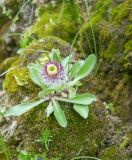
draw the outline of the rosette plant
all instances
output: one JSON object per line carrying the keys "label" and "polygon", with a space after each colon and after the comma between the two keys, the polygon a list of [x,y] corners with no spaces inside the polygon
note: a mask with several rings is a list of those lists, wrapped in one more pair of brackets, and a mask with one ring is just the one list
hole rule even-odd
{"label": "rosette plant", "polygon": [[65,127],[67,126],[67,122],[64,111],[63,110],[59,103],[61,101],[73,104],[73,109],[81,116],[86,119],[88,117],[89,111],[89,105],[94,101],[96,101],[96,97],[93,95],[88,93],[78,94],[77,93],[78,88],[82,85],[81,84],[80,80],[84,78],[90,74],[94,67],[96,62],[96,56],[93,54],[89,55],[86,59],[87,60],[79,60],[73,64],[72,59],[72,55],[70,55],[64,58],[61,57],[60,52],[58,49],[52,49],[51,53],[48,54],[47,57],[44,57],[45,61],[44,60],[43,64],[36,62],[38,63],[31,63],[27,66],[29,71],[29,75],[32,81],[36,84],[42,89],[38,94],[37,100],[30,102],[22,103],[10,108],[5,112],[5,116],[18,116],[23,114],[33,108],[46,101],[50,102],[49,103],[49,104],[45,110],[45,112],[48,118],[52,113],[53,113],[61,127]]}

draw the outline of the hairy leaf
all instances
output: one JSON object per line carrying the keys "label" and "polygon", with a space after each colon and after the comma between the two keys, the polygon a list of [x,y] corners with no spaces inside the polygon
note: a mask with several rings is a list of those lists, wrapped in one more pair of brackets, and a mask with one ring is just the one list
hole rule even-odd
{"label": "hairy leaf", "polygon": [[48,107],[46,109],[47,117],[49,117],[51,113],[53,113],[54,110],[53,107],[52,101],[50,101]]}
{"label": "hairy leaf", "polygon": [[76,112],[81,116],[86,119],[87,118],[89,113],[89,109],[87,105],[74,104],[74,106],[73,107]]}
{"label": "hairy leaf", "polygon": [[40,71],[42,67],[40,64],[30,63],[28,66],[29,71],[29,75],[31,79],[34,83],[38,85],[42,88],[45,88],[46,87],[43,81],[41,76]]}
{"label": "hairy leaf", "polygon": [[52,89],[46,88],[44,89],[38,93],[38,97],[42,98],[43,97],[49,94],[55,90]]}
{"label": "hairy leaf", "polygon": [[81,60],[80,60],[76,62],[71,69],[70,74],[69,73],[70,78],[76,77],[80,69],[83,65],[85,61]]}
{"label": "hairy leaf", "polygon": [[57,120],[60,125],[60,126],[65,127],[67,126],[67,122],[64,112],[61,108],[58,102],[59,101],[53,100],[53,102],[54,114]]}
{"label": "hairy leaf", "polygon": [[95,65],[96,61],[96,56],[94,54],[90,54],[92,55],[89,55],[85,61],[85,62],[82,66],[78,72],[77,76],[76,77],[70,84],[71,86],[76,84],[76,82],[90,74],[90,73],[93,69]]}
{"label": "hairy leaf", "polygon": [[58,100],[66,102],[78,104],[87,105],[91,104],[93,101],[96,101],[96,97],[94,95],[87,93],[85,93],[81,95],[77,95],[73,98],[65,98],[55,97],[56,100]]}
{"label": "hairy leaf", "polygon": [[26,112],[33,108],[33,107],[37,106],[46,100],[44,99],[40,99],[40,100],[30,103],[31,102],[27,103],[29,102],[25,103],[19,104],[13,107],[11,107],[5,112],[4,116],[8,117],[9,116],[17,116],[21,115]]}
{"label": "hairy leaf", "polygon": [[60,62],[61,60],[60,53],[59,49],[52,49],[52,50],[49,56],[51,57],[49,58],[53,61]]}

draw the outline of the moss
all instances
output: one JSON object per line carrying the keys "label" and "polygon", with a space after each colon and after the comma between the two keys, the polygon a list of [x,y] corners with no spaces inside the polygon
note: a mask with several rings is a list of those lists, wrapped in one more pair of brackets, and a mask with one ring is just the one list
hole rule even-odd
{"label": "moss", "polygon": [[118,25],[120,25],[122,21],[126,21],[126,17],[127,18],[130,11],[130,6],[131,0],[126,0],[125,2],[120,4],[113,8],[112,9],[110,16],[110,22],[112,22]]}
{"label": "moss", "polygon": [[103,50],[101,54],[101,56],[107,60],[115,59],[114,58],[117,51],[117,48],[114,42],[110,41],[109,45],[108,46],[107,50]]}
{"label": "moss", "polygon": [[[95,105],[91,106],[89,118],[86,120],[83,119],[76,113],[70,108],[64,107],[64,103],[61,103],[61,107],[62,106],[64,111],[65,111],[68,122],[68,127],[64,129],[60,127],[53,116],[49,117],[51,118],[46,118],[44,114],[43,115],[43,111],[48,104],[44,104],[21,117],[19,120],[19,125],[15,133],[9,142],[10,146],[14,144],[16,144],[16,142],[18,138],[17,137],[23,141],[23,145],[21,147],[19,142],[17,146],[22,151],[23,147],[29,152],[36,153],[40,153],[47,152],[47,154],[49,158],[54,157],[59,157],[62,159],[68,160],[74,157],[80,152],[81,155],[89,155],[94,156],[98,150],[103,140],[104,136],[104,131],[107,124],[106,112],[105,111],[104,107],[101,102],[97,102]],[[35,141],[41,137],[42,131],[46,130],[47,129],[49,130],[52,137],[52,142],[50,142],[49,148],[48,152],[45,147],[39,143]],[[14,149],[16,149],[16,146],[14,146]],[[24,131],[27,130],[27,132]]]}
{"label": "moss", "polygon": [[[89,155],[94,156],[97,152],[100,146],[104,139],[104,131],[108,121],[107,118],[107,114],[104,105],[99,100],[97,103],[91,106],[89,118],[86,120],[82,119],[78,114],[73,111],[71,107],[68,107],[62,103],[59,104],[64,108],[68,122],[68,127],[64,129],[60,127],[53,116],[49,118],[45,117],[44,111],[48,104],[48,103],[41,104],[40,107],[35,108],[29,112],[18,118],[18,127],[15,131],[12,137],[7,142],[10,147],[11,159],[16,158],[17,153],[16,148],[19,150],[26,150],[30,153],[40,153],[47,152],[48,158],[55,157],[61,157],[61,159],[69,160],[75,156],[80,152],[81,155]],[[8,72],[4,82],[4,86],[7,92],[12,95],[10,100],[14,102],[14,104],[20,103],[20,101],[26,98],[31,98],[36,97],[39,88],[32,83],[29,77],[28,73],[27,66],[30,62],[34,62],[38,61],[40,57],[42,58],[48,54],[44,51],[51,51],[52,48],[59,48],[62,56],[69,54],[69,49],[66,42],[58,38],[54,37],[48,37],[32,43],[25,49],[24,54],[20,56],[18,60],[12,64],[13,69]],[[42,133],[45,129],[49,129],[52,137],[52,141],[49,146],[49,151],[47,151],[45,147],[36,141],[40,138]],[[82,90],[86,90],[87,83]],[[22,140],[23,144],[20,144]]]}
{"label": "moss", "polygon": [[[49,52],[53,49],[52,48],[59,48],[62,54],[66,54],[68,52],[67,47],[67,43],[64,41],[58,38],[54,37],[48,37],[44,39],[42,39],[40,40],[31,44],[30,45],[25,51],[24,55],[23,55],[16,61],[12,64],[10,70],[6,75],[4,83],[4,89],[9,93],[15,93],[19,91],[19,95],[24,95],[22,96],[23,98],[26,92],[26,94],[30,94],[34,93],[35,96],[35,91],[38,91],[38,87],[32,83],[29,77],[28,71],[26,67],[30,62],[35,62],[39,61],[40,56],[42,59],[46,54],[47,56],[47,52],[45,54],[45,51],[50,51]],[[33,97],[33,96],[34,95],[30,96]]]}
{"label": "moss", "polygon": [[77,8],[73,1],[64,1],[64,7],[62,3],[58,2],[55,7],[50,4],[47,6],[42,6],[39,10],[39,16],[36,22],[29,30],[25,35],[30,35],[31,33],[35,34],[38,38],[42,38],[46,36],[50,36],[50,35],[59,37],[60,38],[69,42],[72,42],[78,29],[79,19],[79,13]]}
{"label": "moss", "polygon": [[106,0],[104,4],[104,1],[102,0],[98,0],[95,7],[95,12],[99,12],[100,15],[105,16],[107,11],[107,10],[111,4],[111,0]]}
{"label": "moss", "polygon": [[118,147],[112,147],[114,146],[107,148],[103,150],[100,154],[99,158],[102,160],[123,160],[127,159],[127,157],[124,153],[124,152],[119,149]]}
{"label": "moss", "polygon": [[[82,27],[80,31],[80,50],[84,53],[88,53],[89,55],[92,51],[93,54],[95,50],[94,41],[94,37],[96,42],[96,47],[98,50],[99,44],[99,26],[100,22],[104,21],[105,17],[107,20],[107,14],[106,14],[109,7],[111,3],[111,1],[109,0],[106,1],[104,6],[104,1],[100,0],[98,1],[97,2],[95,8],[95,12],[93,12],[92,16],[90,18]],[[93,34],[92,32],[93,29]]]}
{"label": "moss", "polygon": [[27,88],[29,91],[29,86],[30,88],[29,83],[30,85],[31,81],[28,75],[28,71],[26,67],[14,67],[14,69],[12,69],[8,72],[10,73],[7,73],[5,82],[4,83],[4,89],[7,90],[7,91],[13,93],[11,92],[15,92],[19,90],[20,91],[22,89],[26,90]]}
{"label": "moss", "polygon": [[132,40],[131,40],[127,41],[127,43],[125,45],[125,52],[124,50],[125,54],[126,54],[132,51]]}
{"label": "moss", "polygon": [[125,31],[125,36],[127,39],[131,37],[132,35],[132,25],[130,24],[126,26]]}
{"label": "moss", "polygon": [[11,67],[12,63],[15,62],[18,58],[18,56],[13,56],[15,57],[8,58],[7,57],[5,61],[4,59],[4,62],[0,64],[0,72],[3,72],[7,70]]}
{"label": "moss", "polygon": [[119,60],[120,63],[123,64],[124,69],[127,70],[131,70],[131,63],[132,51],[131,53],[132,49],[132,40],[129,40],[125,43],[124,48],[124,54]]}
{"label": "moss", "polygon": [[[107,102],[112,102],[114,105],[114,113],[111,114],[117,115],[121,118],[124,123],[129,121],[130,117],[131,107],[131,103],[130,99],[131,91],[130,92],[131,84],[131,73],[132,69],[131,64],[131,55],[132,47],[131,49],[132,44],[131,39],[132,35],[131,26],[132,15],[130,10],[131,2],[130,0],[122,1],[116,1],[112,0],[106,8],[104,7],[102,12],[101,6],[103,6],[106,1],[98,0],[96,6],[95,10],[93,10],[91,18],[91,23],[93,20],[92,26],[94,31],[96,43],[98,57],[97,74],[97,81],[96,83],[98,87],[97,92],[102,99]],[[92,49],[92,53],[94,53],[94,43],[90,25],[90,21],[86,22],[86,23],[81,31],[80,42],[80,50],[85,54],[91,54],[89,43],[86,39],[89,39]],[[127,75],[127,80],[126,78]]]}

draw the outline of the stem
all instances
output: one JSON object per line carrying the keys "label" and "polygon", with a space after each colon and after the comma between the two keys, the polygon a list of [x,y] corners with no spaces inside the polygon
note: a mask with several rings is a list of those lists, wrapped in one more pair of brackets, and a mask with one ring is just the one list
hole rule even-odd
{"label": "stem", "polygon": [[[10,27],[11,28],[14,23],[15,23],[17,18],[21,12],[22,10],[31,0],[27,0],[22,6],[13,19],[11,24]],[[7,34],[9,34],[10,31],[9,30]]]}
{"label": "stem", "polygon": [[60,14],[58,19],[58,23],[60,23],[61,18],[63,14],[65,4],[65,0],[63,0],[61,9]]}
{"label": "stem", "polygon": [[12,33],[4,35],[5,39],[7,37],[16,36],[20,36],[22,34],[20,33]]}
{"label": "stem", "polygon": [[71,159],[71,160],[82,159],[86,159],[84,160],[88,159],[99,160],[102,160],[94,157],[86,156],[79,156],[81,157],[76,157]]}
{"label": "stem", "polygon": [[12,70],[16,67],[12,67],[14,68],[11,68],[7,70],[1,74],[0,73],[0,77],[1,77],[7,73],[11,70]]}
{"label": "stem", "polygon": [[93,28],[91,21],[90,15],[88,7],[88,4],[86,0],[84,0],[84,1],[86,5],[87,12],[89,19],[89,21],[92,33],[94,45],[95,53],[97,56],[97,48],[96,43],[95,36]]}

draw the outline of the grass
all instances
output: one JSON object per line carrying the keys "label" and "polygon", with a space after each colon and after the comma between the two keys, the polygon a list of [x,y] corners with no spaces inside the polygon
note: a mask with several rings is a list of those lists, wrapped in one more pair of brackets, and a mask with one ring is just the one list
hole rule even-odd
{"label": "grass", "polygon": [[97,56],[97,48],[95,36],[93,27],[91,21],[91,19],[88,7],[88,2],[85,0],[84,1],[86,6],[87,14],[88,16],[91,29],[93,40],[95,53]]}
{"label": "grass", "polygon": [[0,149],[1,149],[0,153],[4,154],[5,155],[5,159],[3,160],[10,160],[9,157],[9,153],[6,145],[1,134],[0,135]]}
{"label": "grass", "polygon": [[89,160],[87,159],[96,160],[102,160],[94,157],[86,156],[79,156],[81,157],[76,157],[71,159],[71,160],[75,160],[80,159],[78,160],[82,159]]}

